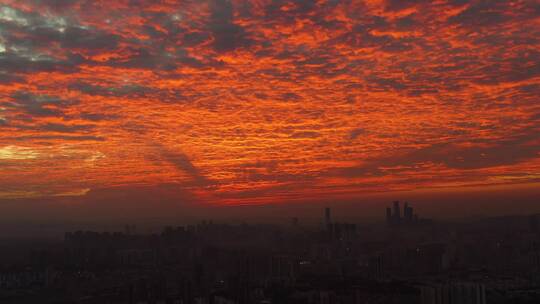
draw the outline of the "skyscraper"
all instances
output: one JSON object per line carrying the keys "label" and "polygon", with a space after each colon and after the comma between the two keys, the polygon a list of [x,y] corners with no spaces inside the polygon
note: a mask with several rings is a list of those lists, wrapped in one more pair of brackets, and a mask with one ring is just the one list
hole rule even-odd
{"label": "skyscraper", "polygon": [[535,233],[539,231],[539,216],[538,214],[534,214],[529,216],[529,225],[531,232],[535,232]]}
{"label": "skyscraper", "polygon": [[395,223],[399,223],[401,218],[400,210],[399,201],[394,201],[393,204],[393,209],[394,213],[393,215]]}
{"label": "skyscraper", "polygon": [[406,202],[404,203],[403,218],[405,222],[412,222],[413,220],[413,208],[408,206],[410,205]]}
{"label": "skyscraper", "polygon": [[399,201],[394,201],[392,206],[386,208],[386,221],[388,225],[412,224],[418,222],[418,216],[414,212],[413,207],[410,207],[408,202],[404,202],[403,207],[403,213],[401,213]]}
{"label": "skyscraper", "polygon": [[328,208],[325,208],[325,224],[327,228],[331,223],[331,212],[330,208],[326,207]]}

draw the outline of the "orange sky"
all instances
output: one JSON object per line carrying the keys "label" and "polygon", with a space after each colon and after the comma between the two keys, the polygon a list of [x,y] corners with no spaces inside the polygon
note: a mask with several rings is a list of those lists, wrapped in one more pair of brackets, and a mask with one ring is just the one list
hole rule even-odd
{"label": "orange sky", "polygon": [[107,189],[134,189],[140,187],[173,188],[178,200],[224,204],[261,204],[325,198],[329,200],[350,199],[370,193],[410,190],[443,189],[447,190],[502,185],[511,192],[512,185],[540,183],[540,4],[536,1],[446,1],[264,0],[242,1],[214,0],[167,1],[106,1],[0,0],[0,199],[84,196]]}

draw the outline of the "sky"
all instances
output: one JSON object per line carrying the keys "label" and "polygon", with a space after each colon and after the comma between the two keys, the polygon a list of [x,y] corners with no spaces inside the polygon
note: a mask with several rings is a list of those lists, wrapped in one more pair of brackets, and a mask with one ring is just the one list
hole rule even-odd
{"label": "sky", "polygon": [[352,201],[380,194],[398,197],[403,193],[464,193],[496,188],[507,194],[540,188],[540,5],[535,1],[398,0],[376,1],[344,0],[256,0],[250,1],[204,0],[168,1],[0,0],[0,206],[23,208],[45,200],[77,205],[96,200],[113,207],[119,196],[155,207],[156,200],[220,206],[284,204],[314,201]]}

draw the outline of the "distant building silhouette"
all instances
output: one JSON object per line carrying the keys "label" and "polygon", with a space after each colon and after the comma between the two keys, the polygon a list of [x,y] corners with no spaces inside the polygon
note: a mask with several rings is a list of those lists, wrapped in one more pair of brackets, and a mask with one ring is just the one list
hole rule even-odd
{"label": "distant building silhouette", "polygon": [[325,208],[325,224],[327,228],[331,223],[331,212],[330,208],[326,207],[328,208]]}
{"label": "distant building silhouette", "polygon": [[404,207],[404,221],[407,222],[412,222],[413,220],[413,214],[414,212],[412,207],[409,207],[407,202],[405,202]]}
{"label": "distant building silhouette", "polygon": [[446,284],[438,284],[427,286],[423,286],[421,289],[421,298],[423,304],[460,304],[464,303],[477,304],[486,304],[486,292],[484,284],[468,283],[448,283]]}
{"label": "distant building silhouette", "polygon": [[368,274],[370,278],[376,280],[380,280],[384,279],[384,265],[383,260],[384,262],[382,255],[376,255],[372,257],[371,256],[368,262]]}
{"label": "distant building silhouette", "polygon": [[400,209],[400,205],[399,201],[394,201],[393,204],[393,209],[394,213],[393,218],[394,216],[394,222],[395,224],[399,224],[401,219]]}
{"label": "distant building silhouette", "polygon": [[410,224],[418,222],[418,215],[414,214],[414,208],[410,207],[408,202],[404,202],[403,213],[401,213],[400,205],[400,201],[394,201],[392,208],[387,206],[386,211],[386,221],[388,225]]}
{"label": "distant building silhouette", "polygon": [[539,214],[534,214],[529,216],[529,227],[532,233],[537,233],[539,232]]}
{"label": "distant building silhouette", "polygon": [[298,226],[299,221],[298,217],[293,217],[291,220],[293,226]]}

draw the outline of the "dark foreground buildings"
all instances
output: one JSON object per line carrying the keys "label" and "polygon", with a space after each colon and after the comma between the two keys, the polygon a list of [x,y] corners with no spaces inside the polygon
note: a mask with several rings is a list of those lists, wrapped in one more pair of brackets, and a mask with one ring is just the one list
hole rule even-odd
{"label": "dark foreground buildings", "polygon": [[324,210],[320,226],[303,226],[298,218],[285,227],[265,225],[227,225],[205,221],[193,226],[166,227],[160,234],[137,234],[131,226],[123,232],[102,232],[80,231],[67,233],[63,242],[31,245],[29,250],[16,253],[9,259],[3,258],[0,269],[0,303],[123,303],[232,304],[263,303],[284,304],[289,303],[326,304],[393,303],[462,303],[466,304],[501,303],[540,303],[540,252],[537,216],[493,218],[453,223],[440,223],[418,218],[410,204],[395,202],[386,212],[387,225],[346,223],[332,217],[330,208]]}

